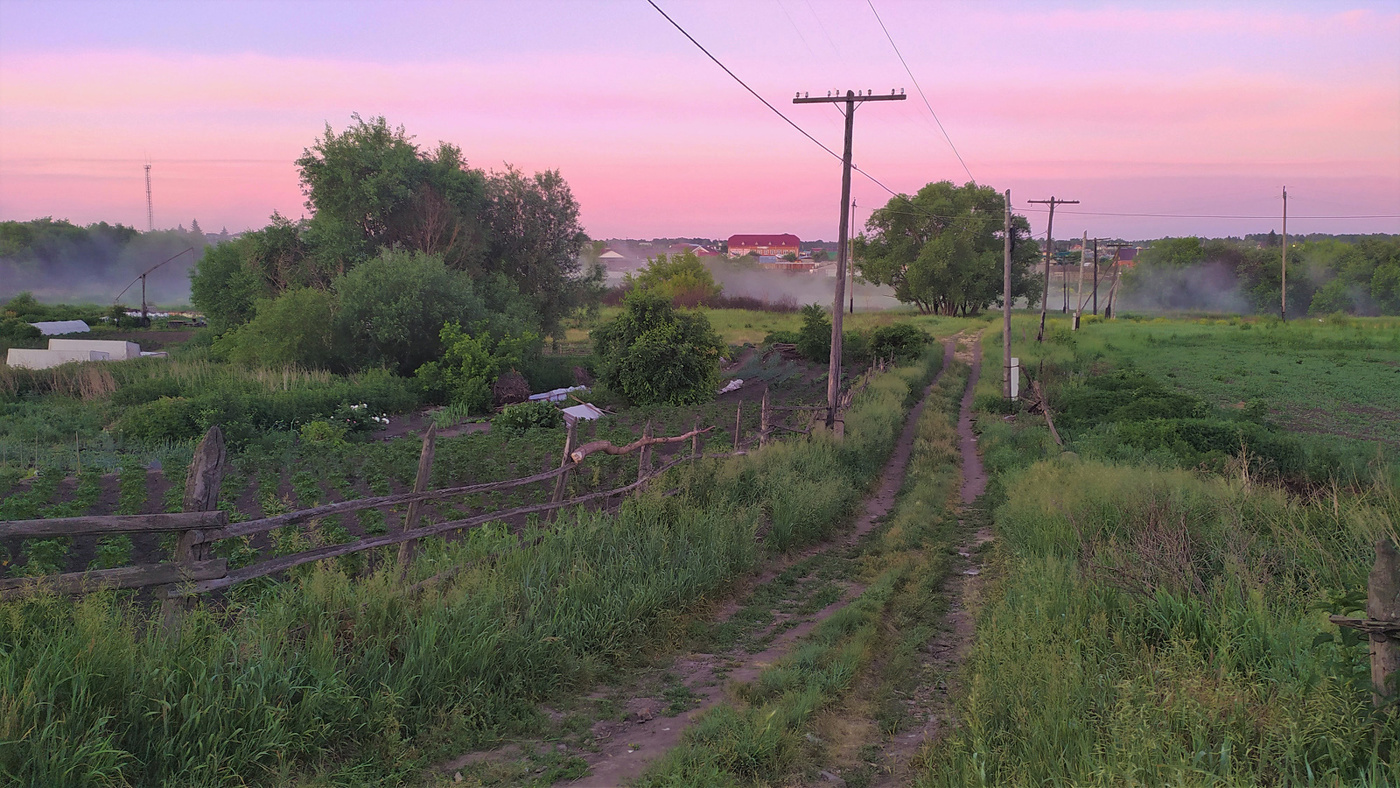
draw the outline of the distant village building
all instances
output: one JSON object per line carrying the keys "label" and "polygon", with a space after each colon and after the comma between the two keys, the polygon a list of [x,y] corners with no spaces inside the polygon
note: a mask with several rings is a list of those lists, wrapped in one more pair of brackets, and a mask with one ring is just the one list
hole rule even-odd
{"label": "distant village building", "polygon": [[1135,265],[1138,249],[1135,247],[1119,247],[1116,252],[1114,262],[1119,265],[1125,267],[1132,267]]}
{"label": "distant village building", "polygon": [[796,255],[800,254],[800,239],[792,234],[741,234],[731,236],[728,240],[728,252],[731,257],[740,257],[751,253],[761,257],[766,256],[781,257],[788,254]]}

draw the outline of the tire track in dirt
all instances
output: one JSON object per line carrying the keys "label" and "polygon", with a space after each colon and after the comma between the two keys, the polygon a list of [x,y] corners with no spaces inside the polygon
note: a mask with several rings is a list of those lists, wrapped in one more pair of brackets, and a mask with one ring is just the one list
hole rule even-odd
{"label": "tire track in dirt", "polygon": [[[968,361],[972,367],[961,402],[957,427],[961,464],[960,507],[958,513],[958,532],[964,538],[951,572],[942,589],[948,601],[943,630],[927,644],[920,669],[921,682],[909,702],[909,715],[922,724],[893,735],[883,746],[884,771],[872,785],[883,787],[913,784],[913,764],[920,752],[936,746],[956,724],[954,702],[957,694],[956,675],[970,648],[975,632],[974,610],[981,596],[983,564],[978,552],[993,539],[988,513],[976,511],[973,506],[985,492],[987,477],[977,449],[977,438],[974,430],[973,403],[981,369],[980,334],[973,343]],[[979,526],[969,534],[969,521],[975,520]]]}
{"label": "tire track in dirt", "polygon": [[[566,784],[583,788],[609,788],[639,777],[649,764],[680,743],[684,730],[702,714],[725,699],[728,685],[754,680],[765,669],[788,654],[795,644],[822,622],[858,598],[865,587],[847,582],[840,598],[781,634],[761,652],[745,655],[736,648],[720,654],[693,653],[676,659],[673,670],[682,676],[682,683],[696,693],[700,701],[687,713],[673,717],[657,716],[656,711],[664,705],[659,699],[634,699],[628,703],[628,711],[636,715],[636,721],[603,721],[594,725],[595,752],[579,754],[589,763],[589,774]],[[892,510],[897,494],[903,485],[918,425],[930,393],[955,359],[956,339],[946,341],[942,366],[923,391],[906,418],[906,423],[882,472],[879,489],[866,498],[864,509],[845,537],[807,549],[758,574],[721,612],[716,621],[726,621],[740,610],[741,600],[794,564],[818,554],[847,549],[872,530]]]}

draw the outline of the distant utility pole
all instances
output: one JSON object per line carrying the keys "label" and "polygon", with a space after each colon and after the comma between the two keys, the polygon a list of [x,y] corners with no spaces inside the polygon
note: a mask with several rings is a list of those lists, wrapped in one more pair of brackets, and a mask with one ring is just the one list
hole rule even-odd
{"label": "distant utility pole", "polygon": [[1045,264],[1045,275],[1039,331],[1037,337],[1037,342],[1044,342],[1045,328],[1050,276],[1050,264],[1053,253],[1053,218],[1055,206],[1059,204],[1078,204],[1079,200],[1061,200],[1053,196],[1047,200],[1029,200],[1028,202],[1034,204],[1049,204],[1049,218],[1047,228],[1046,259]]}
{"label": "distant utility pole", "polygon": [[850,207],[850,183],[851,179],[854,111],[858,105],[867,101],[893,101],[906,99],[903,94],[875,95],[869,91],[859,94],[848,89],[844,95],[811,98],[806,93],[794,98],[793,104],[845,103],[845,126],[842,183],[840,204],[839,241],[828,378],[828,410],[826,422],[828,427],[834,427],[841,376],[843,307],[848,250]]}
{"label": "distant utility pole", "polygon": [[1287,194],[1285,186],[1282,193],[1283,204],[1282,223],[1282,253],[1281,276],[1281,318],[1285,323],[1287,318],[1286,301],[1286,269],[1288,244],[1287,223]]}
{"label": "distant utility pole", "polygon": [[1099,258],[1097,250],[1097,237],[1093,241],[1093,302],[1093,313],[1096,317],[1098,313],[1097,286],[1098,288],[1098,268]]}
{"label": "distant utility pole", "polygon": [[1012,306],[1011,283],[1012,239],[1011,208],[1011,192],[1007,188],[1004,199],[1004,253],[1003,276],[1003,394],[1008,403],[1011,399],[1011,312]]}
{"label": "distant utility pole", "polygon": [[147,162],[144,166],[146,183],[146,193],[148,213],[148,232],[154,230],[153,221],[153,213],[151,183],[151,164]]}
{"label": "distant utility pole", "polygon": [[1119,264],[1118,256],[1121,248],[1133,245],[1125,242],[1111,242],[1106,244],[1110,249],[1113,256],[1111,267],[1113,278],[1104,312],[1105,317],[1111,317],[1118,282]]}

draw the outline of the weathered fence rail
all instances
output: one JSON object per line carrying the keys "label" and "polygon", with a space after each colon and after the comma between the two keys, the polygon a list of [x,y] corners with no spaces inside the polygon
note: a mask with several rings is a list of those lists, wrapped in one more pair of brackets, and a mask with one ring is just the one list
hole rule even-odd
{"label": "weathered fence rail", "polygon": [[[31,577],[0,579],[0,600],[46,591],[77,594],[103,589],[128,589],[159,586],[167,621],[178,611],[180,600],[326,559],[398,544],[401,571],[411,559],[414,543],[422,538],[479,526],[492,521],[553,512],[635,492],[682,463],[701,459],[727,458],[746,454],[742,432],[742,401],[736,409],[732,451],[706,454],[702,438],[716,427],[701,427],[697,420],[691,430],[675,436],[653,436],[649,422],[638,440],[619,446],[602,439],[578,445],[576,425],[569,425],[559,466],[552,470],[512,479],[428,490],[437,431],[431,426],[425,434],[413,491],[334,502],[273,516],[234,523],[216,505],[227,458],[222,434],[217,426],[210,428],[196,449],[187,479],[182,513],[109,515],[0,522],[0,539],[140,533],[177,533],[174,561]],[[213,543],[262,534],[284,527],[330,516],[406,504],[409,508],[398,531],[275,557],[230,570],[226,560],[209,556]],[[496,492],[553,482],[550,500],[421,526],[418,522],[424,503],[480,493]],[[618,487],[565,498],[568,476],[594,454],[621,456],[638,453],[637,480]],[[775,430],[811,435],[817,415],[826,411],[826,406],[772,406],[765,388],[757,444],[766,446]],[[860,376],[840,400],[840,410],[846,409],[884,364],[877,364]],[[662,445],[690,443],[689,452],[668,458],[657,467],[652,467],[652,449]],[[774,421],[777,412],[806,414],[805,427],[794,427]]]}

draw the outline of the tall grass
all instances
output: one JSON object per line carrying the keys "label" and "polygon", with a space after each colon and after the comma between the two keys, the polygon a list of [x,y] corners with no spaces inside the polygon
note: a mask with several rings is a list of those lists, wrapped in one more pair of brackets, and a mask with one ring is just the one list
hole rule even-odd
{"label": "tall grass", "polygon": [[734,698],[706,712],[684,735],[683,743],[649,768],[637,784],[645,787],[792,784],[799,773],[810,779],[829,755],[818,736],[808,735],[879,659],[881,676],[890,677],[880,701],[879,722],[892,732],[901,727],[903,702],[894,698],[917,667],[920,652],[932,637],[944,603],[939,590],[948,568],[946,548],[952,517],[946,505],[956,492],[958,456],[954,416],[968,368],[961,366],[946,373],[932,394],[919,423],[908,472],[898,502],[887,523],[863,543],[856,569],[865,588],[860,596],[822,622],[792,652],[761,673],[754,681],[738,687]]}
{"label": "tall grass", "polygon": [[[846,514],[891,447],[911,392],[931,371],[921,365],[882,376],[856,401],[843,444],[819,439],[800,445],[779,444],[736,461],[705,463],[673,483],[689,492],[669,499],[652,493],[627,503],[614,515],[578,513],[572,522],[517,538],[501,528],[482,528],[456,544],[434,541],[410,574],[411,583],[456,570],[415,593],[389,569],[354,579],[329,562],[292,573],[284,582],[247,584],[218,605],[199,606],[170,636],[159,631],[149,609],[114,591],[74,601],[50,596],[0,603],[0,774],[14,783],[56,785],[284,783],[289,775],[323,771],[351,781],[393,783],[415,773],[428,761],[535,725],[539,700],[582,688],[602,674],[633,661],[684,623],[685,611],[755,565],[765,550],[754,539],[760,531],[783,532],[781,549],[821,538]],[[837,490],[815,503],[778,495],[787,483],[811,492]]]}
{"label": "tall grass", "polygon": [[920,785],[1082,785],[1393,784],[1400,776],[1394,757],[1400,728],[1394,710],[1371,714],[1366,649],[1339,646],[1326,619],[1328,599],[1364,585],[1375,538],[1395,535],[1400,508],[1392,491],[1306,503],[1269,488],[1176,470],[1107,465],[1064,458],[1035,464],[1008,482],[1006,502],[998,511],[997,580],[968,659],[960,729],[923,777]]}

